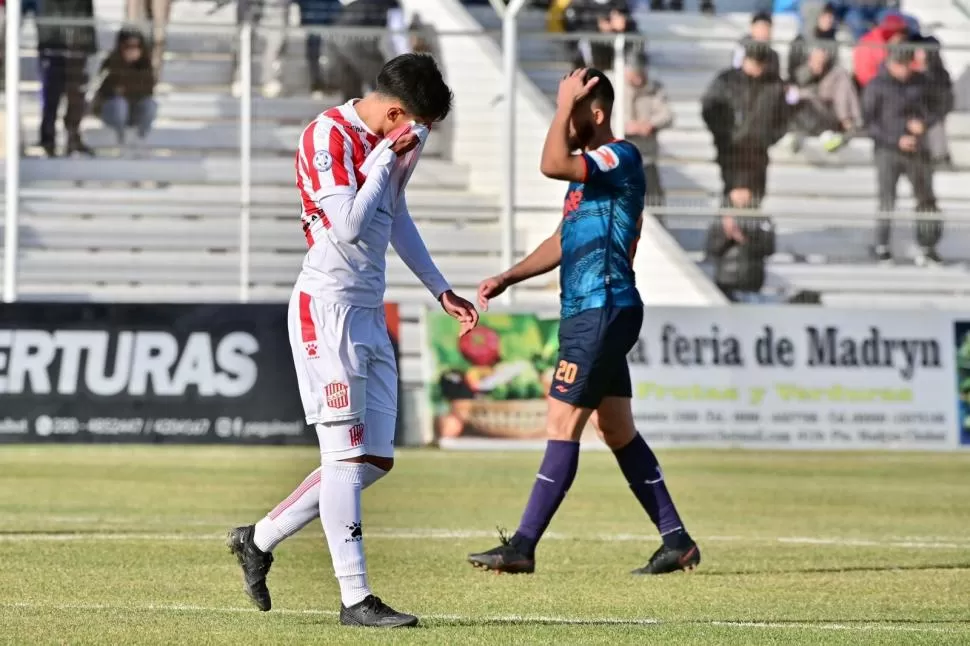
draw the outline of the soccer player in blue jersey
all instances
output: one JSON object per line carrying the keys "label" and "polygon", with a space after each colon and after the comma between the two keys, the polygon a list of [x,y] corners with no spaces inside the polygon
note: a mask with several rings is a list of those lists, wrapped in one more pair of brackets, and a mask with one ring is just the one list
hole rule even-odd
{"label": "soccer player in blue jersey", "polygon": [[644,206],[645,180],[640,153],[634,145],[614,138],[610,124],[614,93],[611,83],[600,71],[580,69],[565,77],[559,86],[556,112],[542,151],[541,170],[545,176],[569,182],[562,219],[555,233],[526,258],[501,275],[483,281],[478,289],[481,308],[511,285],[560,267],[561,314],[559,358],[548,398],[547,448],[518,530],[494,549],[469,555],[471,564],[490,570],[513,573],[534,573],[536,546],[564,498],[576,475],[579,456],[579,437],[590,420],[613,453],[631,489],[662,536],[662,545],[635,574],[659,574],[694,568],[700,561],[700,551],[686,530],[671,499],[656,457],[635,427],[631,407],[632,385],[626,356],[638,340],[643,317],[643,305],[636,287],[632,263],[639,236]]}

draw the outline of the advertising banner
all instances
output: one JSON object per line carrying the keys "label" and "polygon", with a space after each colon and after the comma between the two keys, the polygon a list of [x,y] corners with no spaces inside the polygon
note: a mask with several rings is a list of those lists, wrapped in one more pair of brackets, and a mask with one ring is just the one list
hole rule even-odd
{"label": "advertising banner", "polygon": [[[647,308],[640,340],[629,356],[634,393],[632,405],[637,427],[648,441],[659,446],[688,446],[821,449],[865,449],[898,448],[944,450],[970,444],[970,319],[938,310],[868,311],[799,306],[752,306],[716,308]],[[543,437],[544,414],[538,389],[545,393],[556,350],[555,321],[521,313],[482,318],[482,328],[460,346],[438,315],[428,316],[432,403],[437,434],[443,446],[457,446],[472,437],[477,447],[483,438],[526,440]],[[498,410],[517,423],[492,423]],[[535,328],[529,336],[521,330]]]}
{"label": "advertising banner", "polygon": [[305,426],[288,337],[285,304],[234,304],[200,305],[180,304],[20,303],[0,305],[0,442],[100,442],[317,444],[315,432]]}

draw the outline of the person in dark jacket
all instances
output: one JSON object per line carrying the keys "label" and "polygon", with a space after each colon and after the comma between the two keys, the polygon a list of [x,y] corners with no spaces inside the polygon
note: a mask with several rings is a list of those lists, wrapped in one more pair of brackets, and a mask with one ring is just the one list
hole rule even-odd
{"label": "person in dark jacket", "polygon": [[[863,112],[868,131],[874,143],[880,211],[890,213],[895,207],[897,183],[901,175],[906,175],[913,187],[917,202],[917,212],[938,212],[933,187],[933,165],[927,143],[927,133],[944,118],[945,106],[925,75],[912,69],[914,56],[913,49],[904,48],[892,51],[886,63],[873,81],[866,87],[863,97]],[[936,247],[942,235],[942,223],[937,219],[921,219],[917,221],[917,241],[921,249],[916,263],[923,265],[941,263]],[[892,260],[890,248],[890,219],[883,219],[878,223],[874,253],[880,261],[888,262]]]}
{"label": "person in dark jacket", "polygon": [[[327,72],[337,80],[344,101],[363,96],[366,87],[373,83],[385,61],[385,56],[382,50],[382,39],[371,37],[362,38],[358,36],[341,38],[327,43],[329,66]],[[334,23],[334,27],[388,27],[392,11],[400,10],[399,0],[356,0],[343,6]]]}
{"label": "person in dark jacket", "polygon": [[747,52],[755,48],[762,50],[762,58],[765,68],[765,77],[770,78],[780,78],[781,69],[779,55],[771,46],[773,30],[772,15],[768,12],[757,12],[752,17],[750,29],[750,33],[739,42],[734,52],[732,62],[733,67],[740,68]]}
{"label": "person in dark jacket", "polygon": [[152,53],[142,32],[137,29],[122,29],[117,36],[116,46],[102,63],[99,76],[100,80],[92,105],[92,112],[100,117],[105,124],[117,133],[119,144],[125,144],[125,132],[128,127],[134,127],[140,144],[149,133],[157,112],[157,105],[153,97],[155,82]]}
{"label": "person in dark jacket", "polygon": [[[918,36],[914,39],[916,44],[914,64],[914,69],[925,74],[930,85],[938,94],[937,100],[943,107],[944,116],[948,114],[954,110],[955,102],[952,79],[944,64],[940,53],[941,43],[937,38],[930,36]],[[941,119],[938,123],[928,129],[926,136],[927,145],[931,158],[935,164],[947,167],[952,165],[945,125],[945,119]]]}
{"label": "person in dark jacket", "polygon": [[[40,130],[40,142],[46,154],[51,157],[56,156],[56,120],[61,99],[66,96],[67,107],[64,117],[64,124],[67,135],[67,155],[76,153],[92,156],[94,152],[85,145],[80,136],[80,124],[85,111],[85,87],[87,82],[86,65],[88,57],[97,51],[97,44],[92,0],[44,0],[40,4],[38,14],[38,49],[41,81],[42,119]],[[59,24],[58,21],[78,21],[89,20],[91,24]]]}
{"label": "person in dark jacket", "polygon": [[765,195],[767,181],[768,149],[784,136],[793,108],[786,102],[784,85],[781,80],[768,74],[769,58],[767,48],[752,43],[746,51],[739,69],[728,69],[717,76],[708,88],[702,99],[702,117],[713,137],[723,181],[723,194],[727,195],[738,186],[739,177],[745,177],[743,187],[753,192],[752,203],[756,207]]}
{"label": "person in dark jacket", "polygon": [[806,33],[800,33],[792,42],[789,49],[787,75],[789,81],[794,82],[796,75],[796,71],[806,63],[810,50],[820,47],[831,48],[831,59],[836,59],[838,52],[838,46],[836,39],[838,25],[835,6],[832,2],[828,2],[822,7],[815,20],[814,26]]}
{"label": "person in dark jacket", "polygon": [[[320,60],[323,53],[323,37],[318,33],[307,33],[305,52],[308,68],[310,92],[317,99],[322,99],[322,95],[327,88],[328,82]],[[301,27],[325,27],[333,24],[341,10],[340,0],[297,0],[300,8]]]}
{"label": "person in dark jacket", "polygon": [[[715,285],[733,302],[750,302],[759,300],[757,296],[765,283],[766,259],[775,253],[775,229],[770,219],[752,210],[752,214],[736,215],[723,214],[715,218],[708,230],[705,250],[708,261],[713,264]],[[735,210],[749,210],[754,206],[755,195],[746,187],[744,178],[739,177],[737,186],[723,197],[723,206]]]}

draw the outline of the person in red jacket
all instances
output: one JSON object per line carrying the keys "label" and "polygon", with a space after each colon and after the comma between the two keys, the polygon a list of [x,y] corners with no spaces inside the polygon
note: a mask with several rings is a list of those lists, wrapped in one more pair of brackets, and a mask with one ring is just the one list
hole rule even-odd
{"label": "person in red jacket", "polygon": [[856,80],[860,87],[864,87],[878,75],[881,66],[887,58],[889,46],[904,42],[909,39],[908,27],[904,18],[897,14],[888,14],[882,20],[879,25],[859,39],[854,51],[854,69]]}

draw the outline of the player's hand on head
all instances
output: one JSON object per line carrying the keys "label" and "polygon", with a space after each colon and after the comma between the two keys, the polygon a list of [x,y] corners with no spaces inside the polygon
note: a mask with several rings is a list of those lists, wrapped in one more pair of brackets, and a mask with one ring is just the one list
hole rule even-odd
{"label": "player's hand on head", "polygon": [[570,109],[578,103],[588,96],[593,87],[598,83],[599,79],[596,77],[587,80],[587,68],[580,68],[568,74],[563,78],[559,85],[557,101],[557,105],[562,108]]}
{"label": "player's hand on head", "polygon": [[500,275],[483,280],[480,284],[478,290],[478,303],[482,311],[487,311],[490,298],[495,298],[502,294],[507,289],[507,283]]}
{"label": "player's hand on head", "polygon": [[472,303],[456,295],[451,289],[441,294],[440,301],[443,309],[448,315],[457,320],[461,324],[459,337],[462,337],[472,330],[478,324],[479,318],[479,314]]}

